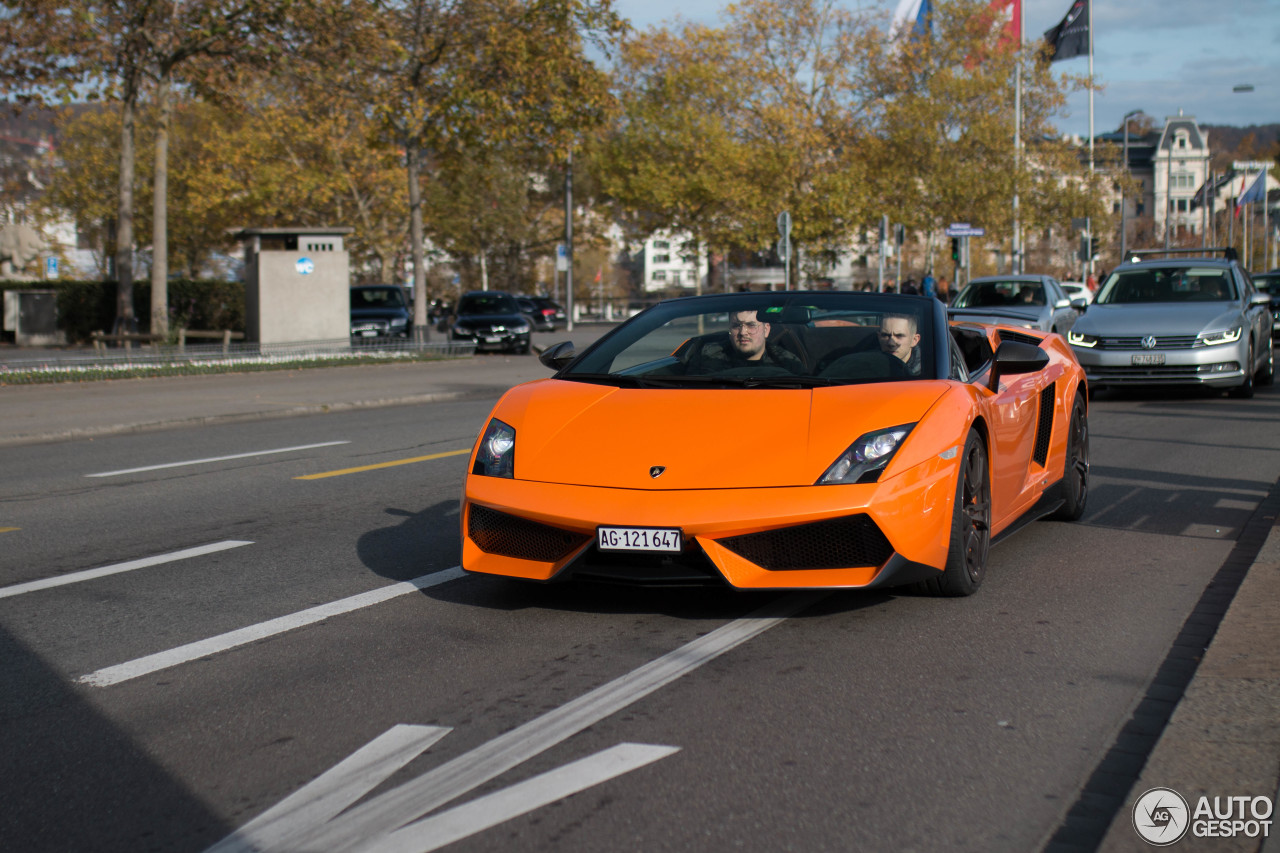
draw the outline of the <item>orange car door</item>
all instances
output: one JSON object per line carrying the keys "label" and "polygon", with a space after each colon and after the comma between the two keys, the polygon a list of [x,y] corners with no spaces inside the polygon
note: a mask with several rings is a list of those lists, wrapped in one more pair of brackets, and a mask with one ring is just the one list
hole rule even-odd
{"label": "orange car door", "polygon": [[1037,498],[1032,486],[1034,481],[1028,476],[1035,440],[1039,406],[1039,392],[1046,382],[1042,372],[1002,377],[990,406],[992,439],[991,461],[992,515],[993,528],[996,533]]}

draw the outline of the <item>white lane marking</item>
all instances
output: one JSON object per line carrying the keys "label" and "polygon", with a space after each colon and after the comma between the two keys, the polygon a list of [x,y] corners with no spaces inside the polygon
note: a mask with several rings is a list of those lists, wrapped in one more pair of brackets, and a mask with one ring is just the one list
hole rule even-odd
{"label": "white lane marking", "polygon": [[725,625],[500,736],[479,747],[342,814],[321,829],[286,839],[278,850],[321,850],[331,853],[357,850],[489,781],[725,653],[829,595],[825,592],[790,593],[748,615]]}
{"label": "white lane marking", "polygon": [[195,557],[252,544],[252,541],[234,540],[227,540],[211,544],[113,565],[4,587],[0,587],[0,599],[45,589],[85,581],[138,569]]}
{"label": "white lane marking", "polygon": [[447,845],[666,757],[679,751],[679,747],[623,743],[405,827],[365,849],[370,853],[429,853]]}
{"label": "white lane marking", "polygon": [[211,848],[208,853],[246,853],[268,849],[277,845],[300,827],[320,825],[331,819],[440,740],[451,729],[444,727],[409,725],[396,725]]}
{"label": "white lane marking", "polygon": [[79,676],[78,683],[101,687],[112,685],[221,652],[306,625],[386,601],[396,597],[460,578],[465,574],[459,566],[384,587],[202,640]]}
{"label": "white lane marking", "polygon": [[312,444],[214,457],[181,461],[99,473],[85,474],[86,478],[100,478],[186,466],[203,464],[312,449],[347,444],[350,440],[341,440]]}

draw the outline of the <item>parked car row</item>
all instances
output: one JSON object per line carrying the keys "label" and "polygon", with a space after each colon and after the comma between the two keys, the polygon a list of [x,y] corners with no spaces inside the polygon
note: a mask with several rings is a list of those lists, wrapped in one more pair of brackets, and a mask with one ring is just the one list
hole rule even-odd
{"label": "parked car row", "polygon": [[[451,340],[475,342],[478,350],[497,349],[520,352],[530,351],[530,331],[555,331],[566,323],[565,311],[557,302],[542,296],[518,296],[498,291],[476,291],[462,295],[455,312],[446,312],[439,306],[432,312],[439,330],[448,332]],[[360,285],[350,288],[350,334],[353,340],[407,338],[413,326],[412,306],[403,289],[397,285]]]}

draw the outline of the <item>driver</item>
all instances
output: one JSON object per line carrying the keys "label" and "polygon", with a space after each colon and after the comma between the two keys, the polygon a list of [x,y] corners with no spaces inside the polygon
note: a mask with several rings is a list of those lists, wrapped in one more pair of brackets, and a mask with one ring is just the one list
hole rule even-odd
{"label": "driver", "polygon": [[733,368],[760,365],[768,365],[778,367],[792,373],[804,373],[804,367],[800,358],[788,350],[768,341],[771,325],[760,320],[756,310],[733,311],[729,316],[728,346],[722,338],[709,342],[703,346],[690,367],[698,372],[716,372]]}

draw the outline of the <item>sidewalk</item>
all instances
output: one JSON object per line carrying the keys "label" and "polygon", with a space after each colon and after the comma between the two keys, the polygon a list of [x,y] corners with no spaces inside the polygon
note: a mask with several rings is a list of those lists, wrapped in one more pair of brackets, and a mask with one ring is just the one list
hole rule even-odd
{"label": "sidewalk", "polygon": [[533,355],[485,355],[442,361],[264,371],[251,373],[26,385],[0,386],[0,445],[7,445],[223,422],[465,398],[484,395],[494,396],[518,383],[552,375]]}
{"label": "sidewalk", "polygon": [[[1106,853],[1135,853],[1152,849],[1135,831],[1131,815],[1136,798],[1153,787],[1169,788],[1181,794],[1193,812],[1200,797],[1266,797],[1274,807],[1280,785],[1280,528],[1280,483],[1248,522],[1234,553],[1207,589],[1155,680],[1046,849],[1050,851],[1100,850]],[[534,356],[479,355],[447,361],[270,371],[253,373],[0,387],[0,446],[184,426],[496,395],[515,384],[552,375]],[[1204,838],[1189,832],[1172,849],[1280,853],[1280,814],[1274,814],[1270,837]],[[600,335],[558,332],[556,340],[573,339],[582,347]]]}

